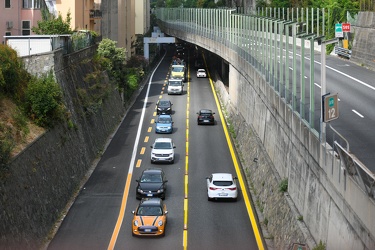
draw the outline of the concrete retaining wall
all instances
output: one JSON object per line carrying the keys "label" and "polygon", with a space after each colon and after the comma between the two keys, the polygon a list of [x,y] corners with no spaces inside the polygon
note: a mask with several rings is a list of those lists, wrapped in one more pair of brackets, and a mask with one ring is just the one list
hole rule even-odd
{"label": "concrete retaining wall", "polygon": [[[102,105],[95,113],[89,114],[84,110],[78,99],[77,88],[89,88],[83,77],[94,71],[91,59],[97,47],[92,47],[64,57],[61,51],[54,53],[25,58],[25,65],[29,72],[48,72],[51,68],[63,90],[65,102],[68,109],[68,115],[73,122],[73,126],[68,126],[67,123],[58,126],[44,134],[13,160],[9,166],[9,170],[0,176],[0,243],[1,249],[38,249],[45,238],[48,234],[68,203],[75,191],[77,191],[82,181],[89,172],[93,162],[101,153],[109,136],[119,124],[125,111],[122,100],[119,93],[114,86],[108,97],[104,99]],[[109,84],[109,80],[104,71],[101,76],[105,83]]]}
{"label": "concrete retaining wall", "polygon": [[[272,89],[255,69],[231,50],[223,43],[218,43],[205,38],[180,31],[161,27],[162,31],[167,34],[198,45],[219,56],[230,63],[229,82],[229,91],[220,81],[215,84],[221,100],[236,131],[236,144],[249,185],[252,192],[254,201],[260,209],[263,225],[267,227],[269,233],[268,238],[273,238],[273,246],[277,249],[286,249],[294,243],[306,244],[310,249],[321,241],[326,244],[327,249],[375,249],[375,229],[374,225],[375,203],[359,187],[351,177],[344,172],[340,160],[331,154],[328,148],[324,148],[320,143],[316,134],[312,132]],[[288,179],[288,192],[284,194],[279,192],[279,185],[283,179]],[[258,158],[258,163],[254,163],[254,158]]]}
{"label": "concrete retaining wall", "polygon": [[375,12],[360,12],[358,15],[358,20],[353,26],[354,39],[353,43],[352,54],[351,60],[352,60],[373,70],[375,70],[375,47],[373,44],[375,40]]}

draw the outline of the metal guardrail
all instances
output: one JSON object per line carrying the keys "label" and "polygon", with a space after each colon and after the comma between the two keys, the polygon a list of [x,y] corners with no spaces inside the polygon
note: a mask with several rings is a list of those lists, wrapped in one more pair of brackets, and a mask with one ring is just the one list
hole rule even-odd
{"label": "metal guardrail", "polygon": [[340,56],[349,59],[351,58],[352,51],[351,50],[336,46],[335,47],[335,53]]}

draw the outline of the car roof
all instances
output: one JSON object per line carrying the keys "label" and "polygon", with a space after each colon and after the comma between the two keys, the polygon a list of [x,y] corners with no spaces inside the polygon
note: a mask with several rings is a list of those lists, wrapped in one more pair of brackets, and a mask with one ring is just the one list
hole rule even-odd
{"label": "car roof", "polygon": [[205,71],[205,69],[198,69],[198,71]]}
{"label": "car roof", "polygon": [[213,173],[212,176],[212,180],[217,181],[232,181],[233,179],[232,174],[228,173]]}
{"label": "car roof", "polygon": [[208,109],[202,109],[201,108],[200,113],[212,113],[212,110]]}
{"label": "car roof", "polygon": [[160,168],[149,168],[144,170],[143,169],[143,173],[151,173],[156,174],[156,173],[160,174],[164,171]]}
{"label": "car roof", "polygon": [[171,102],[168,100],[159,100],[159,104],[168,104]]}
{"label": "car roof", "polygon": [[140,203],[140,206],[161,206],[163,203],[162,199],[160,198],[143,198]]}
{"label": "car roof", "polygon": [[172,142],[172,139],[170,138],[159,138],[155,139],[155,142]]}

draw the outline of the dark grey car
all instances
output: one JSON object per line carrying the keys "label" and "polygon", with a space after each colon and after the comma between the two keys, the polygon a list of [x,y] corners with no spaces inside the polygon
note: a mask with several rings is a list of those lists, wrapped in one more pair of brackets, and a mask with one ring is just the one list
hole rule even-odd
{"label": "dark grey car", "polygon": [[163,171],[161,168],[150,168],[143,171],[139,179],[136,180],[138,183],[136,190],[136,198],[139,199],[149,197],[147,198],[154,197],[158,197],[165,200],[166,184],[167,180]]}

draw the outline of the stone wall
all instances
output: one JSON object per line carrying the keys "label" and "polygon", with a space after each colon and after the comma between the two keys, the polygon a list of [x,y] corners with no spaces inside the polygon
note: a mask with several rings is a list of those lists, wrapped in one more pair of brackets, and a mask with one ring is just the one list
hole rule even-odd
{"label": "stone wall", "polygon": [[354,37],[351,60],[356,62],[373,70],[375,70],[375,46],[373,46],[375,39],[375,12],[359,12],[357,22],[353,26]]}
{"label": "stone wall", "polygon": [[[73,195],[79,188],[86,175],[91,167],[93,162],[101,153],[109,136],[119,124],[125,111],[120,94],[113,85],[108,97],[102,100],[102,106],[92,113],[86,112],[78,99],[77,88],[89,88],[83,77],[94,71],[93,65],[90,61],[97,47],[92,47],[69,55],[63,56],[61,51],[40,56],[32,56],[25,59],[25,67],[31,72],[48,72],[52,69],[58,82],[63,89],[65,104],[68,110],[67,115],[72,122],[69,126],[67,122],[50,130],[41,136],[25,150],[18,155],[9,165],[9,171],[2,175],[0,181],[0,205],[1,209],[0,238],[0,245],[2,249],[38,249],[58,219],[63,213],[64,209]],[[110,83],[104,71],[101,77],[106,84]]]}

